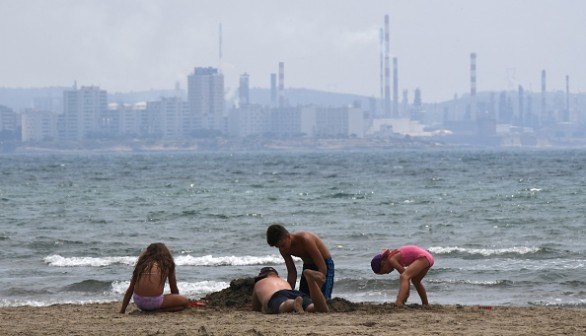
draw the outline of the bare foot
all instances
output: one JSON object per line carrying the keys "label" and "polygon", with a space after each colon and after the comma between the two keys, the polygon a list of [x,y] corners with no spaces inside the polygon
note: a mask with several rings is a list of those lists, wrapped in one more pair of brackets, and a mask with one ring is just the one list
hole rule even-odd
{"label": "bare foot", "polygon": [[301,314],[305,313],[304,309],[303,308],[303,298],[300,296],[299,296],[295,298],[294,303],[294,309],[297,313],[301,313]]}
{"label": "bare foot", "polygon": [[317,285],[321,288],[325,281],[325,277],[321,272],[308,269],[307,269],[303,271],[304,276],[310,280],[315,281]]}

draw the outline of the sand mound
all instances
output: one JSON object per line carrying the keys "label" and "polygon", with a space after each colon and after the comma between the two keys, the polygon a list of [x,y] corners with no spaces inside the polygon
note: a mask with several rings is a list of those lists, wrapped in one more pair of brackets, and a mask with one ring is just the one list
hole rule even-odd
{"label": "sand mound", "polygon": [[242,279],[236,279],[231,281],[229,287],[220,291],[209,294],[202,299],[206,301],[208,306],[222,308],[243,308],[251,305],[251,297],[255,282],[254,283],[254,278],[246,278]]}

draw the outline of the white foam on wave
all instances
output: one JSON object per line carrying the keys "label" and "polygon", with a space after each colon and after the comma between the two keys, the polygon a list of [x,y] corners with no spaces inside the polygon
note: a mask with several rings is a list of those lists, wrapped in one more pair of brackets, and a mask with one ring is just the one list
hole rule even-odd
{"label": "white foam on wave", "polygon": [[493,255],[514,254],[524,255],[527,254],[539,252],[539,248],[535,247],[519,247],[499,248],[495,249],[485,248],[473,248],[451,247],[447,247],[429,247],[429,252],[436,254],[448,254],[456,252],[459,253],[476,255],[489,256]]}
{"label": "white foam on wave", "polygon": [[[284,262],[280,256],[273,255],[261,256],[218,256],[208,255],[199,257],[195,257],[188,255],[182,255],[174,258],[176,265],[183,266],[246,266],[255,265],[280,264]],[[116,264],[133,265],[137,262],[137,257],[124,256],[120,257],[65,257],[58,255],[51,255],[44,258],[44,262],[50,266],[57,267],[101,267]]]}
{"label": "white foam on wave", "polygon": [[[201,281],[197,282],[178,282],[177,285],[180,293],[190,298],[199,298],[206,295],[210,293],[217,292],[229,287],[229,283],[220,281]],[[117,295],[124,295],[131,281],[116,281],[112,283],[112,292]],[[165,286],[164,293],[170,293],[170,289],[168,281]]]}
{"label": "white foam on wave", "polygon": [[120,264],[133,265],[136,263],[137,257],[63,257],[59,255],[51,255],[44,258],[44,262],[50,266],[59,267],[99,267],[108,266],[114,264]]}
{"label": "white foam on wave", "polygon": [[23,306],[40,307],[44,307],[57,304],[84,304],[103,303],[112,302],[118,300],[110,300],[106,299],[102,300],[93,300],[83,299],[79,300],[63,299],[51,299],[46,301],[32,300],[26,299],[22,300],[16,299],[6,299],[2,298],[4,299],[0,299],[0,307],[16,307]]}
{"label": "white foam on wave", "polygon": [[[128,288],[130,281],[115,281],[111,283],[111,288],[98,295],[97,299],[95,293],[90,293],[91,297],[78,293],[75,298],[59,296],[54,296],[38,298],[33,299],[29,297],[17,298],[0,298],[0,307],[15,307],[22,306],[43,307],[56,304],[85,304],[115,302],[120,301]],[[177,286],[181,294],[191,299],[199,299],[211,293],[220,291],[229,287],[229,283],[220,281],[200,281],[198,282],[178,282]],[[167,281],[164,290],[165,295],[170,293],[170,288]]]}
{"label": "white foam on wave", "polygon": [[461,279],[444,279],[440,280],[434,279],[428,279],[427,281],[430,283],[445,284],[468,285],[489,286],[493,286],[501,284],[503,282],[500,280],[494,280],[480,281]]}
{"label": "white foam on wave", "polygon": [[[100,294],[101,300],[94,297],[87,297],[79,294],[77,299],[67,298],[59,296],[53,297],[44,297],[40,299],[22,298],[14,299],[4,298],[0,298],[0,307],[14,307],[23,306],[42,307],[57,304],[81,304],[102,303],[120,301],[128,288],[130,281],[114,281],[111,286],[111,289]],[[203,297],[210,293],[217,292],[229,287],[229,283],[220,281],[201,281],[197,282],[178,282],[177,286],[181,294],[191,299],[198,299]],[[170,293],[170,288],[167,281],[164,290],[165,295]]]}
{"label": "white foam on wave", "polygon": [[175,262],[177,265],[188,266],[247,266],[254,265],[277,264],[284,263],[282,257],[274,255],[262,256],[219,256],[207,255],[199,257],[195,257],[188,255],[184,256],[179,256],[175,257]]}

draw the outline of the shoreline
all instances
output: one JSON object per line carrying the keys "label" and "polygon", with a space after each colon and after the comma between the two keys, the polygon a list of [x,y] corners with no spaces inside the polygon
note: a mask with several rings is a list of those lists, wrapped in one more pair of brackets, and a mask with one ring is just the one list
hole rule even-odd
{"label": "shoreline", "polygon": [[106,333],[117,335],[237,335],[381,335],[385,334],[402,335],[434,334],[439,335],[467,334],[478,335],[514,335],[527,334],[536,335],[577,334],[586,333],[586,309],[550,307],[528,307],[437,305],[426,307],[411,305],[400,307],[390,304],[358,303],[353,311],[310,314],[294,314],[267,315],[252,311],[247,307],[232,308],[208,306],[193,307],[177,313],[146,313],[138,310],[132,302],[124,315],[118,313],[121,302],[81,304],[61,304],[43,307],[20,306],[0,308],[0,327],[3,335],[60,335],[69,334],[102,335]]}

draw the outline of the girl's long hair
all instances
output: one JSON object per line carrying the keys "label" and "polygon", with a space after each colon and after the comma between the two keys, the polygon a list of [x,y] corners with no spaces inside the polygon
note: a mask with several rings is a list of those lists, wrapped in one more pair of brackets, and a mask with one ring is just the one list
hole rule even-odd
{"label": "girl's long hair", "polygon": [[138,282],[143,275],[143,274],[151,272],[154,264],[156,263],[160,271],[160,281],[164,282],[166,277],[170,274],[175,271],[175,264],[172,256],[168,248],[162,243],[151,243],[139,257],[133,272],[132,280]]}

